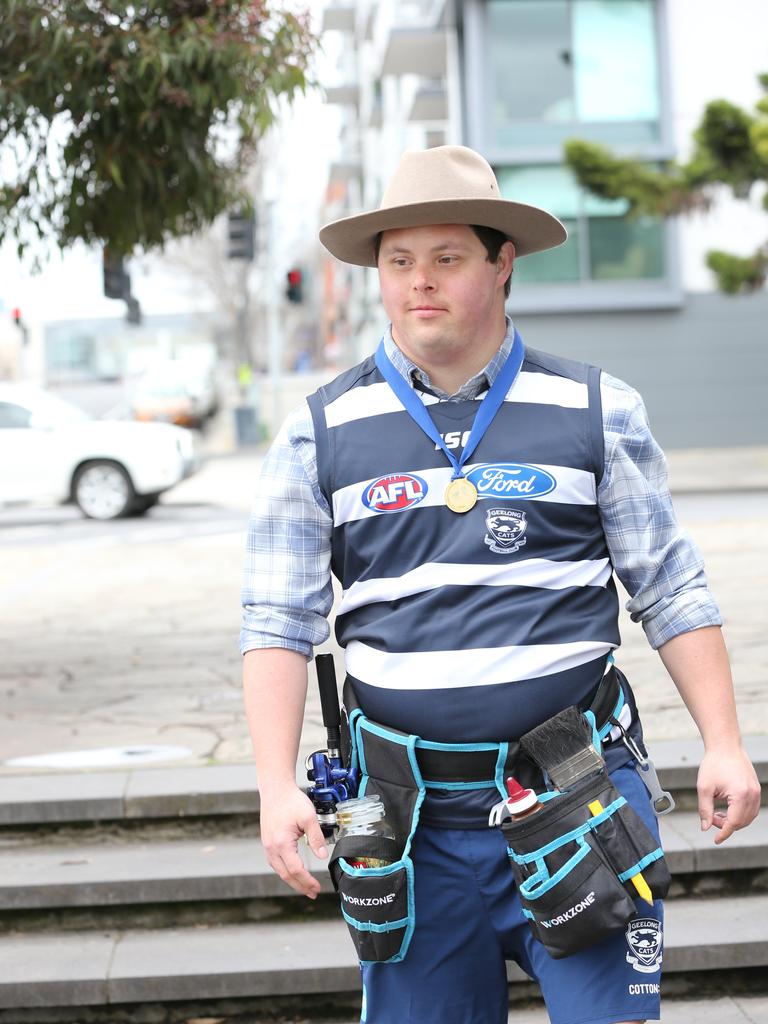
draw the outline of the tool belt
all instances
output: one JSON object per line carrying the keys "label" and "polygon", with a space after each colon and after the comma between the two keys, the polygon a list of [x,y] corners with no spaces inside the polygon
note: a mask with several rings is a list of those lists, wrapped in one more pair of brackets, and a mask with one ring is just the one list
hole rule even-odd
{"label": "tool belt", "polygon": [[[359,796],[379,794],[397,840],[386,852],[393,862],[382,868],[355,868],[348,862],[364,856],[382,857],[379,837],[342,837],[334,847],[328,867],[360,962],[398,962],[405,958],[415,925],[414,900],[414,868],[410,852],[426,790],[432,785],[447,788],[495,787],[506,797],[505,778],[512,773],[524,784],[543,789],[544,781],[539,769],[524,757],[517,742],[450,744],[428,741],[373,722],[358,707],[348,678],[343,691],[348,730],[342,730],[343,762],[360,770]],[[512,870],[520,886],[527,886],[524,909],[538,937],[549,931],[543,922],[553,916],[545,909],[579,878],[590,879],[599,851],[588,858],[581,850],[587,845],[587,853],[621,827],[634,832],[638,824],[649,834],[605,776],[598,795],[607,810],[605,816],[588,823],[575,806],[580,800],[562,797],[545,810],[554,831],[541,834],[533,821],[525,828],[511,821],[507,837]],[[608,736],[626,700],[617,671],[611,666],[594,694],[589,709],[600,735]],[[626,840],[626,848],[615,862],[623,873],[642,860],[643,854],[635,855],[635,846]],[[614,874],[615,890],[613,897],[620,914],[635,904]],[[544,942],[553,955],[567,955],[551,944]],[[564,812],[573,805],[577,823]],[[545,809],[535,814],[535,821],[544,820]],[[563,821],[562,835],[556,836],[557,822]],[[560,852],[546,851],[553,841]],[[562,889],[551,892],[568,877]],[[618,917],[610,919],[614,929]],[[622,817],[614,816],[621,807]]]}

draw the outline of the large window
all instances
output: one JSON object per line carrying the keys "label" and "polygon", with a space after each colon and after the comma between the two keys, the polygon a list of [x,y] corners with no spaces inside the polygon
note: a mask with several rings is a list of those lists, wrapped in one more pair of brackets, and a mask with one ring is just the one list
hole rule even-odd
{"label": "large window", "polygon": [[625,217],[627,202],[601,200],[582,191],[566,167],[550,165],[534,167],[497,168],[500,191],[505,198],[542,206],[562,220],[569,234],[567,242],[554,250],[526,257],[515,264],[514,285],[595,281],[660,279],[664,277],[664,230],[661,220],[646,217],[630,220]]}
{"label": "large window", "polygon": [[614,143],[647,143],[660,139],[660,109],[654,0],[489,0],[486,13],[489,48],[486,89],[492,99],[489,142],[492,147],[516,149],[559,143],[573,135]]}
{"label": "large window", "polygon": [[563,161],[563,144],[569,137],[595,141],[653,164],[673,155],[665,109],[659,25],[664,0],[464,0],[464,37],[467,143],[481,150],[494,166],[503,196],[547,209],[563,220],[570,236],[559,248],[525,258],[516,264],[513,288],[527,290],[535,303],[550,293],[566,304],[578,288],[579,304],[592,295],[597,305],[618,305],[640,294],[649,305],[659,300],[667,306],[674,289],[668,254],[674,250],[668,224],[657,218],[626,219],[627,203],[602,201],[582,191]]}
{"label": "large window", "polygon": [[96,339],[92,336],[75,333],[57,337],[48,343],[48,363],[51,373],[57,377],[92,377],[96,375],[95,367],[96,361]]}

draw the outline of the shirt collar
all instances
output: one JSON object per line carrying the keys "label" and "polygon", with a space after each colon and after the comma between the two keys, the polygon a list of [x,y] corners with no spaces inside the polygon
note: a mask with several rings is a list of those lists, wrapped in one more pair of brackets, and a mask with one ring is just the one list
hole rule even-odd
{"label": "shirt collar", "polygon": [[413,387],[426,388],[441,400],[472,400],[491,387],[511,351],[514,341],[515,330],[511,318],[506,318],[507,329],[504,339],[499,349],[485,367],[464,384],[455,394],[450,395],[432,383],[428,374],[409,359],[397,346],[392,336],[390,324],[384,334],[383,340],[386,353],[395,369]]}

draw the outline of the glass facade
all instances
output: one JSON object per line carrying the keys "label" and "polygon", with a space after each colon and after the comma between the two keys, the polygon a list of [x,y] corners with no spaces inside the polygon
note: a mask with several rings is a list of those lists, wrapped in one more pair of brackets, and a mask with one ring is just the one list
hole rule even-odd
{"label": "glass facade", "polygon": [[645,143],[658,141],[660,134],[660,108],[654,0],[489,0],[487,7],[488,52],[486,93],[492,98],[489,142],[493,148],[516,149],[559,144],[571,136],[609,143]]}
{"label": "glass facade", "polygon": [[663,149],[663,99],[660,79],[657,0],[469,0],[479,14],[480,33],[467,56],[467,89],[474,93],[482,127],[475,131],[475,142],[491,157],[504,197],[542,207],[560,217],[569,232],[568,242],[556,249],[524,258],[515,267],[514,286],[586,284],[590,282],[666,282],[667,228],[661,219],[646,217],[628,220],[625,201],[602,201],[583,191],[562,161],[562,144],[571,137],[617,146],[655,163]]}
{"label": "glass facade", "polygon": [[663,279],[665,272],[664,249],[664,225],[660,219],[646,217],[630,220],[625,217],[627,202],[601,200],[581,190],[568,167],[553,165],[496,168],[502,197],[543,207],[560,219],[568,231],[568,240],[562,246],[544,253],[528,256],[515,265],[515,285],[594,281]]}

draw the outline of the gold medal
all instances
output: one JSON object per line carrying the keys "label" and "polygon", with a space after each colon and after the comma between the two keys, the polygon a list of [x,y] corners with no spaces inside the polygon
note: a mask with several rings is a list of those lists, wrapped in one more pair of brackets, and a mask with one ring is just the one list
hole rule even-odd
{"label": "gold medal", "polygon": [[464,513],[473,508],[478,499],[477,491],[474,485],[466,477],[458,477],[450,481],[445,492],[445,502],[449,509],[456,513]]}

